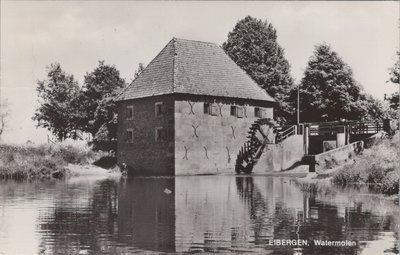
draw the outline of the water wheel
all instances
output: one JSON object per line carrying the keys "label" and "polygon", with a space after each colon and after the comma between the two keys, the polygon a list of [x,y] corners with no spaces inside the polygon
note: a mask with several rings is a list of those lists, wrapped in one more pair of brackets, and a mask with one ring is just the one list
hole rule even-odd
{"label": "water wheel", "polygon": [[275,122],[268,118],[264,119],[259,119],[254,122],[251,126],[247,136],[247,141],[241,148],[236,159],[235,170],[237,174],[243,173],[248,174],[252,172],[254,166],[257,162],[265,148],[269,144],[273,144],[275,141],[275,129],[274,131]]}

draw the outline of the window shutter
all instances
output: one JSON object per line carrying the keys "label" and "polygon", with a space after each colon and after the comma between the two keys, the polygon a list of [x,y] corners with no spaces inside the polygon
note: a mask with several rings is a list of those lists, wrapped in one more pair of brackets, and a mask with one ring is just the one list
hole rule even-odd
{"label": "window shutter", "polygon": [[237,117],[239,118],[243,118],[244,116],[244,111],[243,107],[237,107]]}
{"label": "window shutter", "polygon": [[213,105],[212,103],[211,114],[211,115],[216,116],[218,115],[218,105],[214,103]]}
{"label": "window shutter", "polygon": [[261,109],[261,118],[266,118],[267,117],[267,113],[266,109]]}

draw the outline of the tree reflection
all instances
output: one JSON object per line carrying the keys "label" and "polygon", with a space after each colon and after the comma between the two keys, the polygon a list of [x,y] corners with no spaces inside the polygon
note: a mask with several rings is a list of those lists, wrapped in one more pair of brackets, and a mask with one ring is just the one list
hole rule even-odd
{"label": "tree reflection", "polygon": [[[392,216],[385,217],[374,214],[363,208],[363,201],[354,202],[352,206],[338,207],[337,201],[316,192],[303,192],[288,181],[277,178],[272,178],[268,181],[256,184],[253,177],[236,177],[236,185],[239,196],[247,210],[251,221],[254,244],[259,247],[263,244],[265,249],[280,252],[303,254],[353,254],[362,251],[365,246],[365,241],[376,240],[379,232],[386,231],[394,231],[395,223]],[[309,240],[309,246],[298,247],[294,246],[266,246],[270,239],[290,240]],[[325,240],[340,241],[344,240],[357,241],[357,246],[331,247],[314,245],[314,240]],[[348,195],[343,197],[338,199],[348,199]]]}
{"label": "tree reflection", "polygon": [[[266,253],[289,254],[355,254],[369,248],[366,241],[378,240],[382,232],[395,233],[398,220],[392,212],[386,213],[371,206],[375,201],[363,198],[359,199],[345,193],[325,194],[314,192],[304,192],[289,180],[279,178],[251,177],[209,176],[185,178],[136,178],[128,180],[102,180],[88,186],[85,184],[60,186],[54,197],[54,206],[40,210],[39,224],[41,243],[39,254],[76,254],[80,253],[97,254],[143,253],[206,252],[225,252],[252,251]],[[356,247],[326,247],[313,245],[313,240],[339,240],[359,241]],[[310,246],[266,246],[271,239],[301,239],[309,241]],[[397,245],[387,251],[398,250]]]}
{"label": "tree reflection", "polygon": [[65,191],[56,201],[53,212],[49,211],[41,215],[39,219],[41,231],[45,238],[41,245],[41,253],[50,254],[75,254],[83,250],[89,250],[97,254],[112,252],[113,247],[108,245],[117,231],[116,225],[118,200],[117,191],[117,183],[113,180],[105,180],[100,182],[95,186],[91,195],[85,199],[85,194],[76,194],[73,189]]}

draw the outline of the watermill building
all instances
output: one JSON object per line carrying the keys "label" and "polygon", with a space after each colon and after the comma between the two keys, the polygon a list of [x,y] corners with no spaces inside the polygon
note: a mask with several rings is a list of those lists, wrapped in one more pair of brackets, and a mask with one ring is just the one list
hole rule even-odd
{"label": "watermill building", "polygon": [[244,142],[250,125],[259,118],[273,118],[274,99],[262,89],[241,69],[230,59],[219,45],[212,43],[195,41],[173,38],[149,64],[137,78],[117,97],[118,107],[118,164],[125,164],[135,172],[142,174],[160,175],[208,174],[234,171],[236,156]]}

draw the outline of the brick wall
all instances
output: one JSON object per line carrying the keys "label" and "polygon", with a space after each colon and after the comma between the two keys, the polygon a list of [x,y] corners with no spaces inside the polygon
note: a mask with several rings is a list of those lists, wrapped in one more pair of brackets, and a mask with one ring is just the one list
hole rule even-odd
{"label": "brick wall", "polygon": [[[118,164],[125,163],[133,169],[135,173],[153,175],[174,175],[174,102],[173,95],[160,96],[144,98],[119,102],[118,107]],[[165,136],[163,141],[155,141],[155,129],[162,127]],[[160,116],[155,116],[155,104],[162,101],[164,114]],[[133,116],[132,120],[127,120],[127,106],[133,106]],[[133,129],[133,142],[127,142],[127,129]]]}
{"label": "brick wall", "polygon": [[[201,97],[177,95],[175,102],[175,175],[181,175],[204,174],[213,174],[226,172],[233,173],[237,154],[240,148],[247,139],[246,136],[252,123],[257,119],[254,115],[254,107],[256,106],[265,110],[265,117],[273,118],[273,113],[272,106],[262,102],[212,97]],[[235,105],[239,107],[244,107],[243,118],[239,118],[231,115],[231,105]],[[204,103],[215,104],[216,115],[213,115],[204,113]]]}

